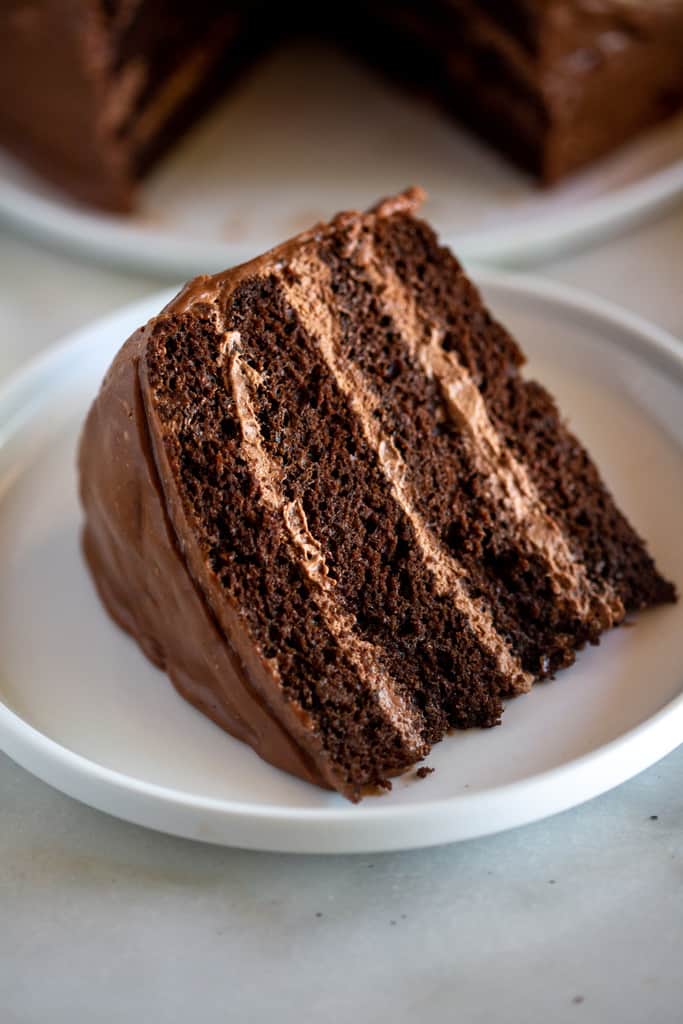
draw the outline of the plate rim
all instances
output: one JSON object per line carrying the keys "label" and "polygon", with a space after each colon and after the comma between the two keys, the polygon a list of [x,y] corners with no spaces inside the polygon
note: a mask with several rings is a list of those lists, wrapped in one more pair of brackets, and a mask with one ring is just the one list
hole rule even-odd
{"label": "plate rim", "polygon": [[[555,767],[506,784],[407,805],[379,805],[367,800],[361,805],[312,808],[290,807],[280,804],[262,804],[205,796],[151,782],[101,764],[50,738],[11,709],[0,696],[0,747],[10,758],[52,786],[104,812],[160,831],[230,846],[271,851],[318,853],[374,852],[432,846],[503,831],[559,813],[602,794],[660,760],[683,742],[683,691],[654,713],[612,740]],[[551,305],[584,321],[597,321],[614,329],[616,344],[673,369],[683,385],[683,347],[672,334],[611,302],[575,288],[541,278],[481,269],[475,273],[476,285]],[[115,329],[118,322],[149,317],[149,309],[160,309],[175,291],[166,289],[126,305],[80,328],[26,363],[0,386],[0,450],[17,435],[36,412],[22,405],[21,396],[50,380],[53,369],[65,359],[75,359],[94,334]],[[485,819],[490,805],[510,803],[526,808],[487,828]],[[578,775],[583,779],[578,796],[575,785],[562,795],[562,783]],[[649,743],[654,733],[660,739],[654,752]],[[420,839],[413,834],[416,824],[425,829]],[[198,811],[211,820],[192,821]],[[131,799],[131,806],[110,808]],[[593,771],[603,761],[603,773]]]}
{"label": "plate rim", "polygon": [[[256,256],[259,245],[184,238],[177,232],[162,233],[141,227],[132,219],[126,220],[73,202],[31,187],[31,171],[27,170],[28,184],[14,182],[0,175],[0,220],[28,238],[80,256],[94,258],[99,264],[170,277],[194,275],[209,266],[218,271],[224,264],[241,262]],[[546,258],[587,246],[596,240],[605,241],[674,202],[683,192],[683,157],[638,179],[586,200],[577,199],[573,207],[498,227],[472,229],[444,236],[444,240],[469,261],[500,268],[532,267]]]}

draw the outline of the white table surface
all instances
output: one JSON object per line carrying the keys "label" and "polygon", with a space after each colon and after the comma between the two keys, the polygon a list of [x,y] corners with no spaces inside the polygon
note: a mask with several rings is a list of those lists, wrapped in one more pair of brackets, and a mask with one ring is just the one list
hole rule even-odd
{"label": "white table surface", "polygon": [[[291,857],[232,851],[166,837],[111,819],[57,793],[0,756],[0,1024],[64,1024],[264,1022],[356,1022],[360,1024],[453,1021],[463,1024],[645,1024],[679,1024],[683,1019],[683,747],[641,776],[583,807],[509,834],[433,850],[365,857]],[[115,274],[0,234],[0,378],[64,333],[160,286],[154,279]],[[543,266],[543,273],[618,301],[683,338],[683,206],[629,235]]]}

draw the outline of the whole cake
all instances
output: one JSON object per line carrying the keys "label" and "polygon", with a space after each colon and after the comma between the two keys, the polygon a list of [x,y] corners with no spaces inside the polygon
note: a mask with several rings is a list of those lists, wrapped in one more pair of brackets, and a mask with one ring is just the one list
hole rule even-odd
{"label": "whole cake", "polygon": [[271,5],[259,0],[6,0],[0,7],[0,142],[80,200],[123,212],[133,207],[135,183],[178,136],[260,54],[283,36],[304,30],[325,34],[408,86],[430,97],[547,184],[606,153],[683,105],[683,0],[447,0],[349,1],[342,11],[312,4]]}
{"label": "whole cake", "polygon": [[586,451],[564,425],[549,393],[520,373],[524,359],[515,341],[493,318],[456,260],[415,213],[421,193],[412,189],[365,213],[344,213],[243,266],[194,281],[124,345],[104,381],[81,436],[80,473],[86,556],[105,606],[188,700],[275,765],[354,799],[419,761],[450,727],[495,726],[504,701],[573,662],[576,650],[639,609],[675,599],[674,587],[661,577],[639,538],[615,505]]}

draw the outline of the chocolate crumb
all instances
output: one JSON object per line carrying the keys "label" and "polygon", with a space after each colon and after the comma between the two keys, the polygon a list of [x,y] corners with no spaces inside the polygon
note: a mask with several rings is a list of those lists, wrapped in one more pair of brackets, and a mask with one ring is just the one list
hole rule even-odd
{"label": "chocolate crumb", "polygon": [[360,787],[359,792],[360,797],[373,797],[378,798],[383,796],[388,791],[392,791],[392,782],[388,779],[382,779],[375,782],[366,784]]}
{"label": "chocolate crumb", "polygon": [[435,770],[434,768],[427,766],[422,766],[416,770],[415,774],[418,779],[423,779],[434,772]]}
{"label": "chocolate crumb", "polygon": [[584,1002],[584,997],[581,995],[577,995],[572,999],[572,1003],[576,1005],[580,1004]]}

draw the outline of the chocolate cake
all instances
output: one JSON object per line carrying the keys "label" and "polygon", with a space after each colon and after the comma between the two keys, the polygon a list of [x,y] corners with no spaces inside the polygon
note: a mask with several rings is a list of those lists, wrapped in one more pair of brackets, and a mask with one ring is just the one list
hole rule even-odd
{"label": "chocolate cake", "polygon": [[547,184],[592,161],[683,105],[683,0],[447,0],[349,1],[342,13],[311,4],[275,5],[243,0],[33,0],[8,0],[0,6],[0,142],[79,199],[113,210],[130,210],[136,181],[211,101],[275,40],[304,28],[327,35],[408,86],[429,96]]}
{"label": "chocolate cake", "polygon": [[104,381],[84,428],[79,456],[85,554],[105,606],[190,702],[279,767],[352,798],[420,761],[451,727],[494,726],[505,701],[573,662],[577,650],[634,611],[675,599],[674,587],[660,576],[640,539],[614,504],[587,452],[565,426],[549,393],[521,373],[524,358],[516,342],[492,316],[454,257],[414,214],[421,193],[413,189],[364,213],[344,213],[235,270],[191,281],[173,301],[124,345]]}
{"label": "chocolate cake", "polygon": [[133,208],[135,183],[225,87],[235,80],[272,38],[273,15],[255,22],[262,4],[240,0],[122,0],[5,0],[0,7],[0,37],[3,41],[0,65],[0,143],[21,157],[37,171],[80,200],[109,210],[125,212]]}
{"label": "chocolate cake", "polygon": [[545,184],[551,184],[609,152],[683,106],[683,0],[422,0],[376,0],[371,4],[358,3],[361,16],[354,38],[365,54],[413,89],[416,85]]}

